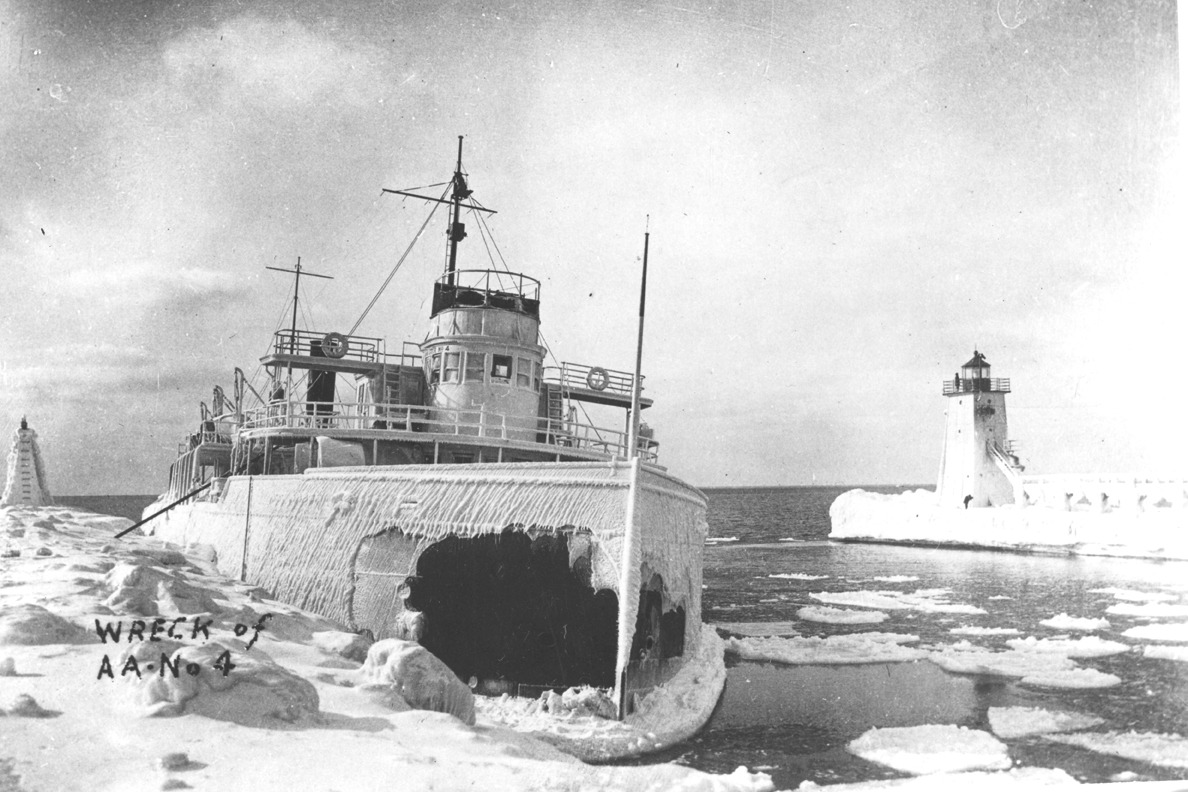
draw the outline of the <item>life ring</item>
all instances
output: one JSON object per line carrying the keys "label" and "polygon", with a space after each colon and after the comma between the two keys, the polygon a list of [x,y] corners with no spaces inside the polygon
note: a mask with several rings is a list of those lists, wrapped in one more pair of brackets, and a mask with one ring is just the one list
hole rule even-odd
{"label": "life ring", "polygon": [[606,370],[600,367],[592,367],[588,373],[586,380],[588,386],[592,389],[597,391],[601,391],[605,390],[609,383],[609,376]]}
{"label": "life ring", "polygon": [[343,334],[336,332],[330,332],[325,335],[321,342],[321,348],[326,357],[338,359],[344,357],[348,350],[348,339]]}

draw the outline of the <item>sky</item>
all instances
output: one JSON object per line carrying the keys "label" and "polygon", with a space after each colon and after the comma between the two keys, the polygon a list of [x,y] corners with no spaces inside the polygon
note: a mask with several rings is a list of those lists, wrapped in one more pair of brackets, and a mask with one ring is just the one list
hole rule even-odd
{"label": "sky", "polygon": [[[630,371],[633,367],[644,229],[651,233],[643,374],[663,464],[696,486],[935,483],[944,428],[942,384],[978,348],[1012,385],[1007,416],[1029,472],[1188,478],[1188,424],[1182,417],[1185,262],[1177,16],[1175,2],[1051,0],[800,2],[795,0],[379,3],[0,0],[0,433],[26,416],[39,435],[54,494],[146,494],[163,490],[175,451],[217,383],[229,391],[235,366],[253,374],[275,331],[290,321],[292,280],[265,268],[301,266],[334,279],[305,280],[300,327],[343,332],[353,325],[425,220],[426,206],[380,192],[448,181],[464,134],[464,167],[508,267],[542,281],[542,333],[557,359]],[[424,338],[431,285],[443,268],[444,218],[440,213],[357,332],[387,338],[389,350]],[[488,267],[487,253],[472,221],[459,266]]]}

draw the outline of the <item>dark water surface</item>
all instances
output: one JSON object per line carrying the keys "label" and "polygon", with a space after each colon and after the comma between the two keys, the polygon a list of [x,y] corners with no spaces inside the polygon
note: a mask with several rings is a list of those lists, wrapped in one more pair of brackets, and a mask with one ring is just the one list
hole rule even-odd
{"label": "dark water surface", "polygon": [[[800,621],[795,626],[799,634],[821,636],[876,631],[918,634],[921,644],[952,644],[964,639],[988,648],[1005,649],[1008,637],[1054,637],[1061,633],[1038,624],[1056,614],[1109,619],[1111,628],[1087,634],[1136,646],[1140,643],[1120,636],[1121,631],[1148,621],[1104,613],[1117,599],[1091,590],[1112,587],[1188,595],[1188,564],[1115,559],[1035,556],[993,552],[829,543],[828,505],[845,487],[709,490],[709,536],[738,539],[706,546],[703,618],[710,623],[795,621],[798,608],[820,603],[809,596],[812,592],[948,589],[951,602],[974,605],[988,611],[980,615],[885,611],[890,619],[878,625],[832,625]],[[715,772],[732,772],[739,764],[771,773],[778,788],[794,787],[807,778],[821,784],[895,777],[901,775],[845,753],[844,745],[872,727],[954,724],[988,730],[988,707],[1024,706],[1095,714],[1108,722],[1094,731],[1126,730],[1188,734],[1188,664],[1146,658],[1134,651],[1119,656],[1075,662],[1123,678],[1120,687],[1094,690],[1043,690],[1023,687],[1002,678],[950,674],[928,661],[857,666],[789,666],[752,662],[733,662],[720,706],[701,735],[659,757]],[[1008,742],[1013,760],[1025,766],[1057,767],[1084,781],[1102,782],[1124,771],[1149,779],[1188,778],[1188,771],[1168,769],[1030,738]],[[962,625],[1017,628],[1020,636],[959,636],[948,631]],[[826,575],[820,580],[776,579],[768,574]],[[873,577],[912,576],[919,580],[888,582]]]}

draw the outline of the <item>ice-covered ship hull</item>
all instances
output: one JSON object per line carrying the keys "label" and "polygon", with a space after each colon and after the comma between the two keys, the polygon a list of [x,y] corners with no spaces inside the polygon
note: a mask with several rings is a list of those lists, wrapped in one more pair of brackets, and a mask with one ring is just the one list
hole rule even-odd
{"label": "ice-covered ship hull", "polygon": [[601,463],[528,463],[443,466],[426,465],[310,469],[302,475],[228,477],[218,500],[181,506],[154,520],[153,533],[169,542],[212,545],[221,571],[265,587],[277,598],[315,611],[381,638],[414,635],[459,674],[480,686],[522,692],[580,684],[615,687],[620,679],[628,701],[675,673],[682,657],[694,653],[699,636],[702,552],[706,529],[704,496],[681,481],[637,461]]}

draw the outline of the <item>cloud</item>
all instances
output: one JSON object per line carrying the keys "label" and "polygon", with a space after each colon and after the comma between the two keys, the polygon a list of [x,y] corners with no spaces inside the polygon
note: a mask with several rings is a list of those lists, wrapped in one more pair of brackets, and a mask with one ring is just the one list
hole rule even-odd
{"label": "cloud", "polygon": [[163,53],[165,65],[174,78],[189,82],[220,84],[224,97],[255,102],[263,101],[291,105],[304,105],[327,101],[364,105],[381,101],[386,90],[375,72],[375,64],[383,58],[378,49],[359,45],[343,46],[327,36],[315,34],[294,20],[272,21],[250,14],[229,20],[217,28],[202,28],[192,31],[170,43]]}

